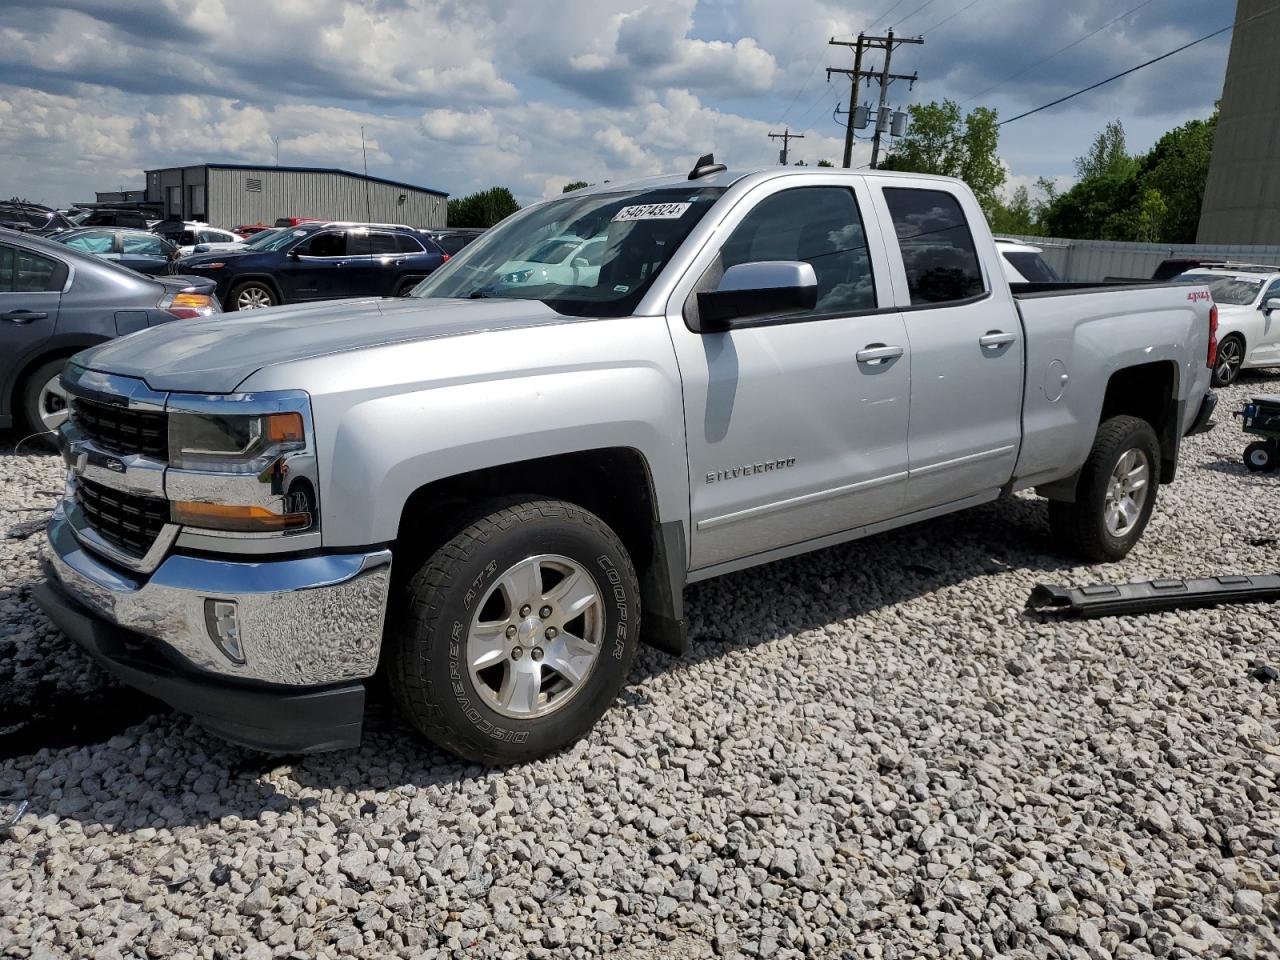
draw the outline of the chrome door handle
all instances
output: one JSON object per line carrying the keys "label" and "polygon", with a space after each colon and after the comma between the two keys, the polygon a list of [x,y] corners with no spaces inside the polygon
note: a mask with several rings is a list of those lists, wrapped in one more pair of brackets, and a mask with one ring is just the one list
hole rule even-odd
{"label": "chrome door handle", "polygon": [[46,319],[48,315],[46,312],[38,312],[21,309],[0,313],[0,319],[12,322],[18,324],[25,324],[38,319]]}
{"label": "chrome door handle", "polygon": [[857,362],[868,364],[879,363],[902,356],[904,352],[904,347],[895,345],[871,344],[855,353]]}
{"label": "chrome door handle", "polygon": [[1006,345],[1016,341],[1016,335],[1011,333],[1005,333],[1001,331],[992,331],[979,338],[979,343],[981,347],[988,349]]}

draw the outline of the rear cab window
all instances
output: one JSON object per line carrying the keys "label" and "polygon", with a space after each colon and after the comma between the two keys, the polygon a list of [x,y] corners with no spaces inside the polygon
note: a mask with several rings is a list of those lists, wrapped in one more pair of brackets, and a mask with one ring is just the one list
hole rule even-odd
{"label": "rear cab window", "polygon": [[1040,254],[1027,251],[1003,251],[1002,255],[1017,271],[1027,282],[1059,282],[1060,278],[1052,268],[1044,260]]}
{"label": "rear cab window", "polygon": [[987,293],[976,248],[968,222],[957,198],[947,191],[917,188],[886,187],[883,191],[900,249],[912,306],[942,305],[973,300]]}

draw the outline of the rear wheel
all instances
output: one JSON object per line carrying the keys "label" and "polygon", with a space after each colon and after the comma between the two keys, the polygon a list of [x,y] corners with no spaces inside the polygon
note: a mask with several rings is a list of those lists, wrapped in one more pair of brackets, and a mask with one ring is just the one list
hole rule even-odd
{"label": "rear wheel", "polygon": [[1249,470],[1255,472],[1269,472],[1275,469],[1277,464],[1275,451],[1270,443],[1263,441],[1250,443],[1244,450],[1243,461]]}
{"label": "rear wheel", "polygon": [[1245,356],[1245,346],[1243,338],[1236,334],[1231,334],[1224,338],[1218,346],[1216,360],[1212,377],[1212,386],[1221,387],[1229,385],[1236,380],[1242,367]]}
{"label": "rear wheel", "polygon": [[19,399],[20,407],[18,411],[21,424],[27,435],[37,435],[39,442],[47,447],[55,446],[54,432],[69,416],[68,398],[59,381],[67,359],[62,358],[45,363],[35,369],[26,379]]}
{"label": "rear wheel", "polygon": [[273,306],[280,302],[275,293],[269,285],[259,281],[250,281],[236,286],[228,299],[228,310],[235,311],[261,309]]}
{"label": "rear wheel", "polygon": [[444,544],[412,575],[399,594],[388,644],[388,681],[400,710],[418,731],[441,746],[469,760],[487,764],[523,762],[557,751],[586,734],[617,696],[634,656],[639,626],[639,588],[629,556],[618,537],[597,516],[564,501],[528,500],[488,506],[485,513]]}
{"label": "rear wheel", "polygon": [[1091,453],[1078,478],[1075,503],[1049,502],[1050,529],[1058,543],[1070,552],[1091,561],[1104,562],[1122,559],[1140,538],[1148,522],[1155,503],[1160,469],[1160,452],[1157,438],[1150,424],[1133,416],[1116,416],[1100,425]]}

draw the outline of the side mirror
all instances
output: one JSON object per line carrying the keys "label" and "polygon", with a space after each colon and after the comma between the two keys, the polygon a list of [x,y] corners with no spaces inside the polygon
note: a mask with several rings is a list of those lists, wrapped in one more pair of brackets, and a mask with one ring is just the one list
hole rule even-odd
{"label": "side mirror", "polygon": [[571,262],[571,267],[575,269],[584,269],[590,267],[589,261],[584,257],[575,257]]}
{"label": "side mirror", "polygon": [[817,288],[816,275],[811,264],[799,261],[763,261],[733,265],[725,271],[716,290],[698,293],[699,328],[701,332],[715,332],[727,330],[745,320],[813,310],[817,302]]}
{"label": "side mirror", "polygon": [[204,253],[209,251],[209,245],[202,243],[195,245],[193,249],[193,253]]}
{"label": "side mirror", "polygon": [[289,251],[287,255],[288,259],[296,261],[300,259],[300,255],[296,249],[294,249]]}
{"label": "side mirror", "polygon": [[1269,297],[1264,303],[1263,307],[1264,311],[1269,312],[1275,310],[1280,310],[1280,297]]}

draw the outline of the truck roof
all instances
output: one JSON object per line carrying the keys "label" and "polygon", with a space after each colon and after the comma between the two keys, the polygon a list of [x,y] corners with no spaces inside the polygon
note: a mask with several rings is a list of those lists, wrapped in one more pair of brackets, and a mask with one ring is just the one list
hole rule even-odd
{"label": "truck roof", "polygon": [[631,190],[642,188],[656,189],[666,187],[674,188],[695,186],[727,188],[748,177],[756,177],[762,180],[807,175],[863,177],[887,176],[954,183],[955,179],[938,175],[867,169],[849,169],[830,167],[775,167],[721,170],[690,181],[688,173],[671,173],[626,181],[610,182],[593,185],[573,192],[583,195]]}

